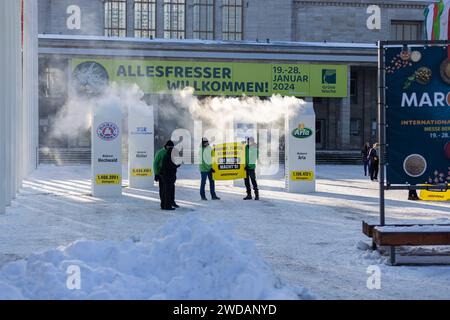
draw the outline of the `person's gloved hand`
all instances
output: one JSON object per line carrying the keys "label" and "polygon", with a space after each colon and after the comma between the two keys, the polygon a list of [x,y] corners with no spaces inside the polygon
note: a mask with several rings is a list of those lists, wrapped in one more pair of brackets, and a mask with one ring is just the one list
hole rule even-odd
{"label": "person's gloved hand", "polygon": [[213,173],[217,172],[212,168],[211,167],[211,172]]}
{"label": "person's gloved hand", "polygon": [[249,169],[248,165],[247,167],[246,165],[244,169],[247,171]]}
{"label": "person's gloved hand", "polygon": [[160,181],[160,177],[161,179],[160,175],[156,174],[158,175],[155,175],[154,179],[156,182]]}

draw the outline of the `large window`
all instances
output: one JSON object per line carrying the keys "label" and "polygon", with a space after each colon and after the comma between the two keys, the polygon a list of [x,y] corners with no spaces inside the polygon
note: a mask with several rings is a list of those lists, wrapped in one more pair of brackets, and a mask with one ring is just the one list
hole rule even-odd
{"label": "large window", "polygon": [[350,134],[353,136],[360,136],[361,134],[361,119],[353,118],[352,117],[350,124]]}
{"label": "large window", "polygon": [[164,38],[169,39],[185,39],[185,0],[164,0]]}
{"label": "large window", "polygon": [[104,6],[105,22],[105,36],[109,36],[126,37],[126,28],[127,4],[126,0],[105,0]]}
{"label": "large window", "polygon": [[391,40],[423,40],[424,36],[423,23],[420,21],[395,21],[395,20],[391,22]]}
{"label": "large window", "polygon": [[210,40],[214,38],[214,0],[194,0],[194,14],[193,33],[195,39],[205,39]]}
{"label": "large window", "polygon": [[156,34],[156,0],[134,0],[134,33],[135,37],[144,38],[155,38]]}
{"label": "large window", "polygon": [[223,22],[222,29],[223,35],[222,33],[223,40],[242,40],[242,29],[243,9],[242,0],[223,0],[222,14],[222,18]]}

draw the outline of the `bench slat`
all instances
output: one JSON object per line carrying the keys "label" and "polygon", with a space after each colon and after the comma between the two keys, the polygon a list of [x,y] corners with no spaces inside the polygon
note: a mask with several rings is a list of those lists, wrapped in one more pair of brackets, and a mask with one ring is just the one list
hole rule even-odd
{"label": "bench slat", "polygon": [[413,246],[428,245],[450,245],[450,232],[383,232],[373,228],[373,239],[377,245],[382,246],[404,246],[409,245]]}

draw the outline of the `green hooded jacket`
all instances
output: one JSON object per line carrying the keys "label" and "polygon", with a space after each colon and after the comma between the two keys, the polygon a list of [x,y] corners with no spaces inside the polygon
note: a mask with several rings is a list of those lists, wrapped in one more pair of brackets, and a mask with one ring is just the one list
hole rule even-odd
{"label": "green hooded jacket", "polygon": [[251,146],[247,145],[245,150],[246,160],[246,165],[248,168],[249,169],[255,169],[256,167],[256,163],[259,156],[259,152],[257,146],[255,145]]}
{"label": "green hooded jacket", "polygon": [[162,162],[164,157],[167,153],[167,150],[164,148],[161,149],[156,152],[154,160],[153,165],[154,176],[159,175],[160,172],[162,167]]}
{"label": "green hooded jacket", "polygon": [[200,168],[200,172],[210,172],[212,168],[212,149],[209,145],[206,147],[202,147],[200,150],[200,154],[199,156],[201,160],[199,167]]}

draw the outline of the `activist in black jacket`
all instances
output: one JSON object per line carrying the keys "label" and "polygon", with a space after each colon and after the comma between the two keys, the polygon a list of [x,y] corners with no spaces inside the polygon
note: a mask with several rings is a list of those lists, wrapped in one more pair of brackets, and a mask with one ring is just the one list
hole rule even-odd
{"label": "activist in black jacket", "polygon": [[169,148],[164,156],[162,162],[162,164],[160,172],[160,176],[163,181],[162,199],[162,203],[161,208],[164,210],[174,210],[174,207],[178,207],[175,202],[175,186],[177,169],[179,166],[174,163],[172,159],[172,154],[173,148]]}

